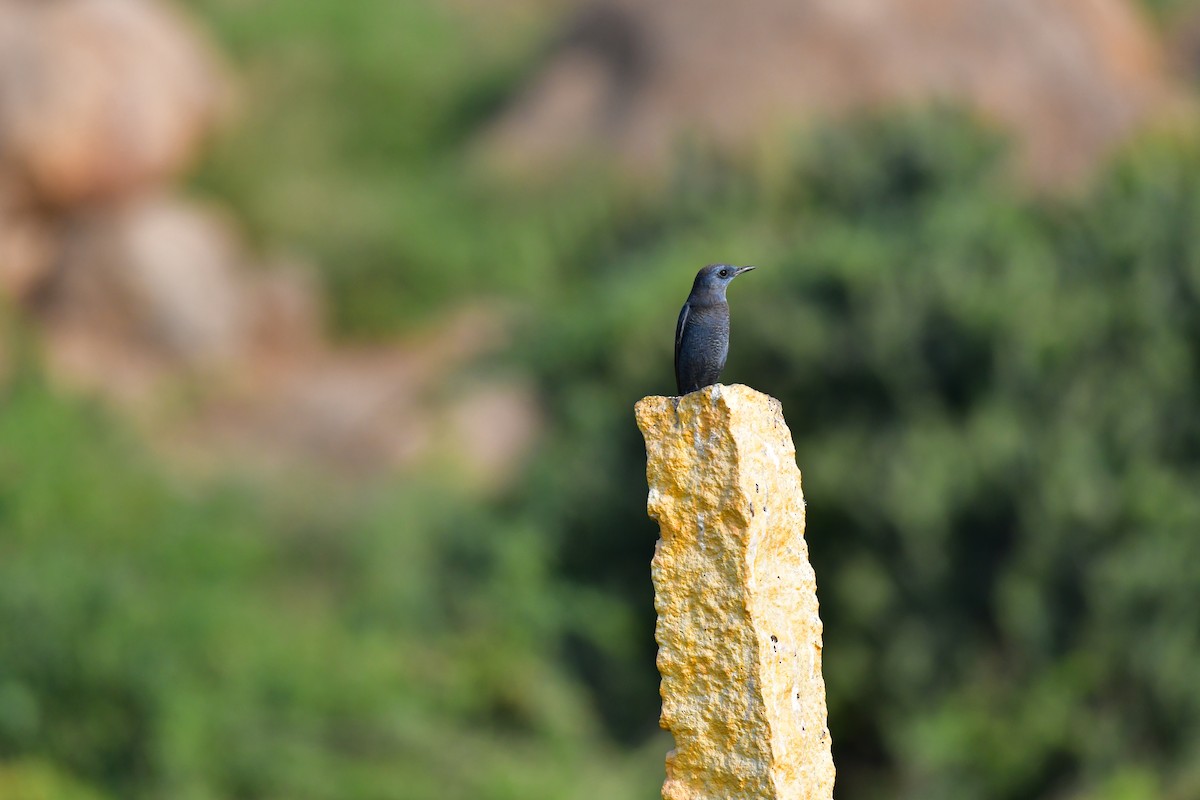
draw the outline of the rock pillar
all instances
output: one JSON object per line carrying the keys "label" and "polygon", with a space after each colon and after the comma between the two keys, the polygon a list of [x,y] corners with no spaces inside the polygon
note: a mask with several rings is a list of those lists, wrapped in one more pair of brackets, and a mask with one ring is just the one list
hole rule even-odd
{"label": "rock pillar", "polygon": [[652,567],[657,618],[658,667],[661,674],[662,726],[673,733],[676,746],[666,760],[665,800],[831,800],[834,776],[821,665],[822,636],[815,582],[805,539],[805,508],[792,439],[778,401],[742,385],[715,385],[679,398],[647,396],[636,405],[636,419],[647,443],[648,513],[661,525]]}

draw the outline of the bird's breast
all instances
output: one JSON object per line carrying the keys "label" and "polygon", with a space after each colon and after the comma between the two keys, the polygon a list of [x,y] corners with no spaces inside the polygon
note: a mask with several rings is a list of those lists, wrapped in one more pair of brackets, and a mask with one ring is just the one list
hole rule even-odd
{"label": "bird's breast", "polygon": [[727,348],[729,329],[729,315],[727,305],[720,306],[702,306],[691,310],[684,333],[684,339],[693,347],[698,347],[714,356],[722,356]]}

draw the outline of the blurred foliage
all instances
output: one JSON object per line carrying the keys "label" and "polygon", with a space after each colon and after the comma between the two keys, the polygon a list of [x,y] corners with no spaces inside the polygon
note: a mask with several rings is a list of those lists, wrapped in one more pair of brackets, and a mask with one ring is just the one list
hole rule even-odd
{"label": "blurred foliage", "polygon": [[[554,498],[543,524],[562,529],[565,574],[638,600],[650,625],[645,563],[651,553],[642,500],[642,448],[629,422],[629,407],[639,394],[670,391],[670,324],[693,265],[707,259],[766,265],[731,291],[735,333],[726,380],[746,381],[783,400],[805,476],[810,544],[822,591],[827,681],[841,797],[1193,797],[1200,789],[1200,688],[1193,676],[1200,650],[1200,613],[1192,599],[1200,578],[1200,306],[1200,147],[1192,141],[1143,141],[1076,200],[1023,199],[1004,181],[1004,147],[959,113],[937,109],[924,114],[894,114],[822,130],[803,144],[793,168],[754,189],[714,165],[707,197],[664,197],[661,216],[677,220],[649,242],[626,251],[619,228],[601,269],[579,276],[578,296],[590,298],[587,315],[567,303],[554,311],[532,350],[557,427],[534,483],[537,497]],[[628,693],[630,707],[653,706],[652,684],[614,683],[637,665],[616,657],[596,684],[602,693]],[[649,645],[636,658],[649,665]]]}
{"label": "blurred foliage", "polygon": [[468,15],[433,2],[315,0],[298,5],[237,0],[193,0],[228,49],[242,89],[234,106],[234,129],[220,140],[196,181],[199,188],[233,204],[252,232],[269,243],[285,243],[315,257],[340,302],[334,305],[336,327],[345,334],[373,335],[422,318],[455,294],[528,286],[538,276],[499,261],[515,217],[529,216],[527,205],[509,195],[496,196],[472,180],[461,153],[465,137],[506,95],[528,65],[545,18],[528,18],[483,4]]}
{"label": "blurred foliage", "polygon": [[1198,7],[1197,0],[1141,0],[1140,4],[1153,15],[1169,24],[1183,14],[1190,13]]}
{"label": "blurred foliage", "polygon": [[52,765],[35,761],[27,763],[23,762],[0,766],[0,796],[10,800],[104,800],[104,796],[89,787],[62,774]]}
{"label": "blurred foliage", "polygon": [[608,753],[581,694],[551,657],[560,624],[555,587],[528,524],[483,513],[442,486],[408,484],[375,498],[339,502],[330,493],[278,507],[231,486],[196,490],[171,485],[150,460],[97,409],[50,394],[35,373],[13,379],[0,400],[0,673],[0,755],[42,758],[53,770],[0,769],[0,797],[88,798],[57,771],[123,797],[454,798],[592,797],[583,787],[611,786],[614,797],[630,784],[628,759]]}
{"label": "blurred foliage", "polygon": [[831,722],[841,798],[1055,798],[1188,800],[1200,795],[1200,606],[1200,234],[1200,145],[1185,137],[1142,140],[1069,199],[1028,198],[1007,182],[1006,142],[953,108],[884,114],[815,130],[766,163],[740,164],[692,150],[662,186],[637,190],[583,169],[536,188],[487,181],[472,170],[470,133],[529,67],[544,20],[473,5],[316,0],[303,4],[194,0],[246,80],[239,116],[195,181],[197,190],[235,205],[262,246],[293,245],[323,267],[339,332],[360,337],[404,329],[477,294],[506,297],[523,320],[520,344],[502,358],[535,378],[548,425],[538,452],[510,492],[479,498],[456,486],[452,475],[411,476],[359,489],[182,484],[169,477],[107,413],[47,389],[35,366],[18,367],[0,396],[0,796],[47,798],[648,798],[657,796],[662,766],[648,564],[656,531],[645,515],[644,451],[631,414],[639,396],[671,392],[671,328],[696,267],[719,259],[763,267],[732,289],[734,337],[726,377],[782,398],[804,473],[811,548],[821,592]]}

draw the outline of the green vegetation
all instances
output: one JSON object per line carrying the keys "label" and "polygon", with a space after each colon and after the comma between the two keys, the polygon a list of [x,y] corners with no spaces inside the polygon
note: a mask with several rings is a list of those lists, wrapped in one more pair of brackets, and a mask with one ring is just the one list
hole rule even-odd
{"label": "green vegetation", "polygon": [[[759,192],[733,175],[701,182],[718,187],[702,200],[666,199],[657,214],[670,220],[656,236],[624,248],[619,227],[590,283],[581,275],[577,296],[590,298],[587,316],[565,306],[548,316],[533,357],[557,424],[551,450],[530,484],[557,501],[541,523],[562,533],[565,575],[650,606],[643,572],[651,550],[642,516],[642,449],[627,413],[637,394],[670,391],[670,315],[698,253],[767,265],[733,292],[736,329],[727,380],[742,380],[783,399],[805,475],[810,537],[826,625],[826,671],[841,797],[1036,797],[1056,790],[1083,797],[1191,797],[1200,791],[1200,690],[1191,676],[1200,650],[1200,613],[1192,602],[1200,573],[1200,270],[1200,149],[1193,142],[1143,141],[1076,202],[1022,201],[1002,181],[1003,152],[994,139],[951,111],[873,119],[826,131],[807,143],[788,177]],[[630,698],[618,708],[653,705],[652,682],[614,684],[613,675],[633,675],[639,664],[614,656],[594,683],[603,694]],[[650,664],[650,643],[635,657]]]}
{"label": "green vegetation", "polygon": [[950,108],[872,117],[811,133],[767,170],[695,156],[658,192],[636,192],[581,173],[534,192],[480,180],[462,159],[471,129],[523,71],[538,24],[481,11],[470,21],[430,2],[262,4],[196,1],[247,78],[242,122],[218,145],[195,187],[235,205],[263,244],[290,243],[318,257],[335,295],[335,320],[344,336],[382,335],[482,292],[519,304],[526,327],[507,361],[535,376],[549,429],[527,472],[501,496],[470,496],[447,476],[408,477],[360,489],[177,484],[109,414],[48,390],[34,367],[21,367],[0,394],[0,797],[99,800],[103,798],[656,798],[667,741],[655,732],[658,709],[648,568],[655,531],[645,514],[644,457],[631,406],[640,395],[671,392],[671,327],[692,273],[704,261],[726,259],[763,266],[733,290],[735,337],[726,377],[782,398],[805,476],[810,542],[820,584],[839,798],[1193,798],[1200,795],[1200,535],[1200,144],[1184,140],[1140,141],[1073,200],[1026,199],[1006,182],[1005,143]]}
{"label": "green vegetation", "polygon": [[405,484],[373,498],[329,498],[275,507],[236,488],[214,487],[198,493],[168,484],[149,460],[102,413],[48,393],[36,375],[22,375],[4,392],[0,425],[0,594],[0,751],[18,763],[0,770],[0,797],[92,798],[66,779],[88,781],[100,797],[477,798],[591,797],[597,786],[608,796],[627,796],[629,786],[653,786],[653,773],[605,743],[581,692],[553,657],[562,624],[559,595],[529,525],[475,508],[444,486]]}

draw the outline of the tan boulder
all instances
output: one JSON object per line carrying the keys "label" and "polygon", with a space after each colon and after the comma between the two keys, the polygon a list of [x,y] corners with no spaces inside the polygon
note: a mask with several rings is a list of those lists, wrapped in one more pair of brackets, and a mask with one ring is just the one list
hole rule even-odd
{"label": "tan boulder", "polygon": [[200,365],[232,360],[245,347],[248,325],[243,273],[245,261],[234,229],[224,216],[210,209],[169,195],[154,195],[116,206],[93,210],[77,216],[66,225],[66,243],[53,287],[47,292],[44,313],[51,327],[76,329],[98,339],[111,339],[127,347],[185,364]]}
{"label": "tan boulder", "polygon": [[0,0],[0,174],[7,173],[40,204],[65,206],[120,196],[175,175],[190,162],[202,137],[213,124],[223,87],[213,56],[197,31],[169,6],[148,0],[56,0],[52,2]]}

